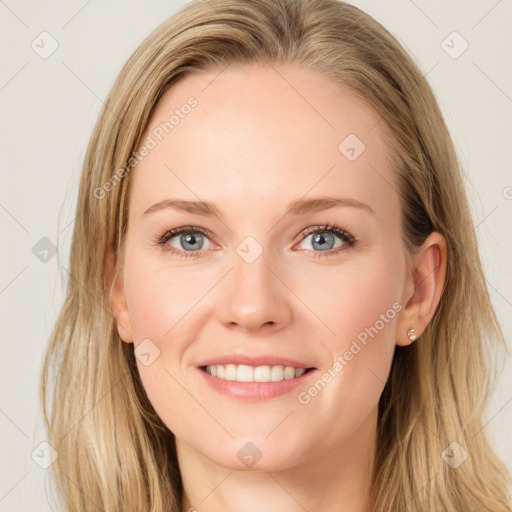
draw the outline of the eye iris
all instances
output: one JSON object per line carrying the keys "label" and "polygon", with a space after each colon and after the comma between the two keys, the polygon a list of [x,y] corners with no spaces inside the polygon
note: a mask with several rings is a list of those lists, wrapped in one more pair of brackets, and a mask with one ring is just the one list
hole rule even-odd
{"label": "eye iris", "polygon": [[[313,246],[315,249],[326,250],[331,250],[334,245],[334,238],[332,234],[319,233],[321,234],[317,234],[313,235]],[[331,238],[331,243],[326,242],[326,235]],[[315,247],[315,244],[320,244],[320,247]],[[325,246],[327,245],[328,247]]]}
{"label": "eye iris", "polygon": [[[195,243],[199,240],[199,242],[202,242],[203,237],[203,235],[199,234],[193,234],[189,233],[187,234],[182,234],[180,238],[181,240],[182,246],[183,248],[187,248],[187,247],[186,243],[191,245]],[[194,247],[188,247],[188,248],[197,249],[197,245],[196,247],[192,246]]]}

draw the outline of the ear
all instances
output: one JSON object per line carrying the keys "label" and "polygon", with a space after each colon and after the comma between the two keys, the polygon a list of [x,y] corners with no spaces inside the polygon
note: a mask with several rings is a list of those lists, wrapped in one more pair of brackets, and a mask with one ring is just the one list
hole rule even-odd
{"label": "ear", "polygon": [[107,274],[111,280],[111,286],[109,299],[119,336],[121,340],[127,343],[133,343],[133,338],[130,318],[125,298],[122,277],[122,270],[116,264],[116,259],[113,251],[109,251],[106,261],[107,267]]}
{"label": "ear", "polygon": [[445,282],[447,258],[446,241],[442,234],[433,231],[426,239],[418,253],[413,256],[413,267],[404,287],[404,291],[401,304],[406,304],[397,321],[396,344],[402,346],[410,345],[414,340],[409,339],[408,331],[414,329],[416,337],[421,336],[434,314],[442,294]]}

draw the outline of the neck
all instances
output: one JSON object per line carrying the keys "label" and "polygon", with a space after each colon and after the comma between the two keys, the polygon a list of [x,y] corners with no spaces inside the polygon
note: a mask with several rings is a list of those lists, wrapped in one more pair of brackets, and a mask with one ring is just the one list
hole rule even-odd
{"label": "neck", "polygon": [[176,440],[178,460],[183,484],[182,512],[200,512],[205,509],[211,512],[260,512],[264,510],[268,512],[299,512],[319,510],[323,512],[366,512],[374,458],[377,420],[376,409],[352,435],[337,446],[322,446],[321,442],[301,457],[298,462],[284,469],[273,471],[271,467],[264,470],[240,470],[220,466],[181,440]]}

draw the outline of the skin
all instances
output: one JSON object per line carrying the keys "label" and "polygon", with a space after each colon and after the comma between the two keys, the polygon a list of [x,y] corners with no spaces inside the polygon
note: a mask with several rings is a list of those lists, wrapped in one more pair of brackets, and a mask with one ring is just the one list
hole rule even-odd
{"label": "skin", "polygon": [[[406,332],[414,327],[418,337],[424,331],[439,301],[446,269],[446,244],[441,234],[431,233],[414,259],[414,270],[409,274],[401,238],[400,205],[383,131],[384,125],[374,111],[327,77],[294,64],[272,66],[254,65],[208,70],[186,76],[163,95],[149,124],[146,136],[193,95],[199,103],[133,170],[123,269],[113,283],[111,302],[121,340],[137,346],[148,337],[161,353],[149,366],[136,360],[145,390],[161,419],[176,436],[178,458],[184,484],[183,510],[234,511],[365,511],[375,445],[378,402],[389,372],[395,345],[411,344]],[[319,378],[365,329],[374,325],[396,303],[401,309],[308,404],[299,403],[296,391],[267,400],[249,402],[224,396],[207,386],[194,366],[206,358],[233,353],[277,355],[301,360],[318,369]],[[168,230],[183,226],[200,226],[212,234],[195,244],[201,255],[196,258],[180,258],[154,242]],[[303,215],[284,214],[291,201],[323,196],[353,198],[372,209],[341,206]],[[221,217],[165,209],[143,214],[153,204],[172,198],[215,203]],[[302,235],[307,228],[333,223],[358,238],[353,246],[319,229],[334,246],[329,256],[313,245],[313,235]],[[350,134],[355,134],[367,147],[355,161],[349,161],[337,147]],[[250,264],[237,253],[237,247],[249,235],[261,246],[262,254]],[[236,453],[250,441],[263,455],[251,469],[240,461]],[[194,252],[176,236],[166,244],[182,252]]]}

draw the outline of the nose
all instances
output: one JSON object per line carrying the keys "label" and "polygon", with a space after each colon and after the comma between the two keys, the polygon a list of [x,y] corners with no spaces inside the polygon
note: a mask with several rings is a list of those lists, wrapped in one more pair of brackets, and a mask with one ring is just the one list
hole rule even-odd
{"label": "nose", "polygon": [[278,330],[288,325],[292,319],[291,299],[293,295],[289,288],[284,284],[286,280],[275,267],[267,256],[265,250],[261,255],[250,264],[236,254],[234,258],[234,267],[230,273],[223,288],[219,290],[221,294],[219,313],[219,318],[223,325],[232,328],[236,326],[248,331],[254,332],[264,328]]}

